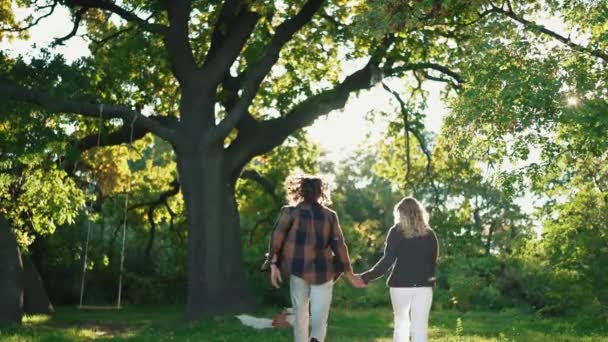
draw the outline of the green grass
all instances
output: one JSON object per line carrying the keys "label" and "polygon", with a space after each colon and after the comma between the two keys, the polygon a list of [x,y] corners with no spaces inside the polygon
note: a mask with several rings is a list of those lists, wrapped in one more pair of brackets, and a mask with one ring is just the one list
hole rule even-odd
{"label": "green grass", "polygon": [[[112,340],[125,341],[260,341],[291,341],[291,330],[286,329],[256,330],[242,326],[236,318],[226,317],[197,322],[184,322],[179,309],[168,307],[129,307],[119,312],[80,312],[73,308],[62,307],[52,317],[39,315],[26,317],[22,326],[0,327],[0,341],[87,341],[91,340],[106,341]],[[462,313],[454,311],[435,311],[431,313],[430,341],[608,341],[608,326],[583,322],[542,318],[514,310],[499,312],[476,312]],[[350,341],[391,341],[392,331],[391,313],[389,308],[363,309],[349,309],[333,307],[330,315],[328,335],[328,342]],[[271,316],[275,310],[268,309],[260,311],[259,316]]]}

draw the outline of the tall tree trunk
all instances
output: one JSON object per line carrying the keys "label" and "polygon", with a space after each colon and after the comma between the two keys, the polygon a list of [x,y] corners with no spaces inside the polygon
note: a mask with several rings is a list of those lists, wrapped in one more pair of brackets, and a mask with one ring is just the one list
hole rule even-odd
{"label": "tall tree trunk", "polygon": [[0,217],[0,324],[7,323],[20,323],[23,313],[23,267],[20,253],[16,241],[9,224],[1,215]]}
{"label": "tall tree trunk", "polygon": [[150,267],[147,269],[153,269],[154,266],[152,262],[151,255],[152,250],[156,232],[156,224],[154,220],[154,206],[150,206],[147,211],[148,222],[150,223],[150,230],[149,237],[144,250],[144,267]]}
{"label": "tall tree trunk", "polygon": [[490,223],[489,229],[485,245],[485,253],[486,255],[490,255],[492,246],[493,238],[496,222],[494,221]]}
{"label": "tall tree trunk", "polygon": [[225,168],[224,154],[220,146],[216,151],[203,151],[190,147],[182,149],[177,147],[178,167],[187,212],[188,226],[188,290],[186,310],[187,319],[198,319],[205,316],[245,311],[252,308],[252,301],[247,289],[245,271],[242,260],[239,219],[235,198],[235,186],[236,180],[231,172]]}
{"label": "tall tree trunk", "polygon": [[23,266],[24,302],[23,307],[24,312],[28,314],[50,314],[54,313],[54,308],[49,298],[42,279],[32,259],[29,255],[25,254],[22,256]]}

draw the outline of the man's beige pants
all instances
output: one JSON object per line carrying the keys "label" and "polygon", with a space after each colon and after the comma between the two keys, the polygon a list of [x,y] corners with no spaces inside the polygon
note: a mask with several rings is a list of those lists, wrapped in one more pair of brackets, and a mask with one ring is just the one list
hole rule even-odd
{"label": "man's beige pants", "polygon": [[[310,285],[302,279],[292,275],[290,278],[290,295],[295,315],[294,330],[294,338],[295,342],[309,342],[309,339],[314,338],[320,342],[324,342],[327,330],[327,323],[332,297],[333,281],[318,285]],[[309,320],[311,333],[309,337]]]}

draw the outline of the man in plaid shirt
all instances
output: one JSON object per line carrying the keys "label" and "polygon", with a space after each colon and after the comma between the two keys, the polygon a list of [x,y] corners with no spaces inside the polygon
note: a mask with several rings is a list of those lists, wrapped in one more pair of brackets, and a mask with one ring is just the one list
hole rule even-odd
{"label": "man in plaid shirt", "polygon": [[289,178],[287,189],[295,205],[282,207],[271,239],[267,261],[271,264],[271,283],[277,289],[282,280],[281,273],[289,277],[291,298],[295,313],[294,336],[296,342],[309,342],[308,326],[310,305],[311,341],[323,342],[325,338],[334,279],[335,281],[343,271],[354,286],[362,286],[360,279],[353,275],[348,252],[336,213],[318,202],[322,199],[328,199],[327,187],[319,177],[297,176]]}

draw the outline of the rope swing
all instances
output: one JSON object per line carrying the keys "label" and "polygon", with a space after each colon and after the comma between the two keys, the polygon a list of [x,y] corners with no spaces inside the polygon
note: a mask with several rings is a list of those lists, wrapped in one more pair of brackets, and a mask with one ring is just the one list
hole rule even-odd
{"label": "rope swing", "polygon": [[[80,290],[80,297],[78,309],[83,310],[118,310],[122,309],[122,288],[124,267],[126,240],[126,232],[129,196],[131,191],[132,181],[132,173],[129,165],[128,170],[128,175],[127,190],[125,196],[122,229],[122,242],[120,260],[120,265],[117,298],[116,305],[106,306],[100,306],[84,305],[83,302],[85,290],[85,281],[87,269],[88,254],[91,228],[91,221],[89,218],[87,225],[87,231],[86,238],[83,261],[83,269]],[[133,118],[130,124],[130,133],[128,150],[132,150],[133,142],[134,126],[137,119],[137,114],[133,113]],[[101,133],[103,121],[103,104],[100,104],[100,113],[99,117],[100,125],[97,138],[97,148],[101,148]],[[93,202],[91,201],[87,210],[90,216],[93,211]],[[129,159],[127,155],[127,164]]]}

